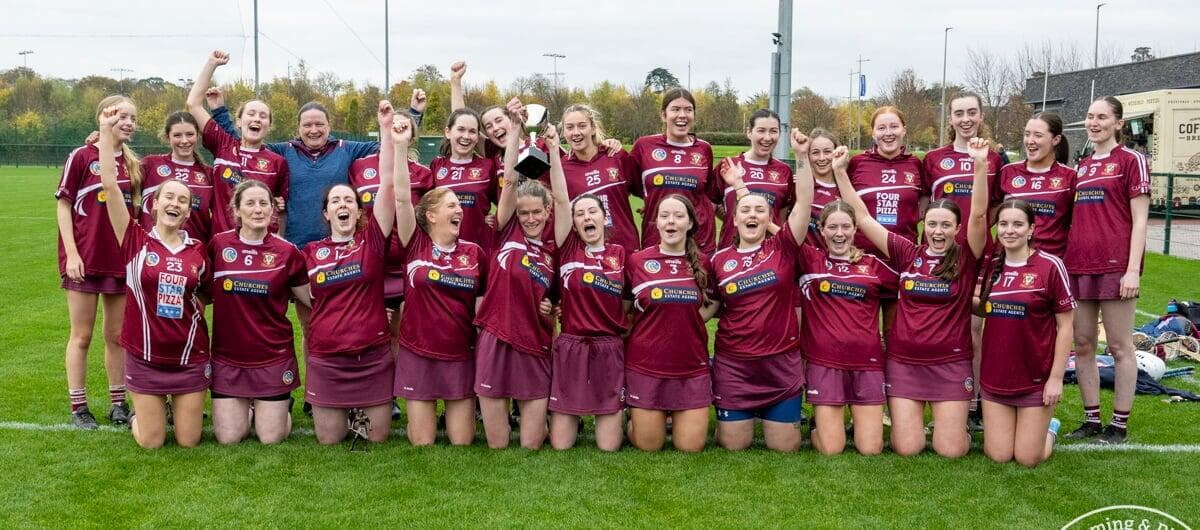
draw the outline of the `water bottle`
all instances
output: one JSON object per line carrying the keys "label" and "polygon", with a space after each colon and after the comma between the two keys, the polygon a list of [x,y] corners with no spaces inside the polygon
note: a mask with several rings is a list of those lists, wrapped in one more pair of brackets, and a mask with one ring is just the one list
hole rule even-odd
{"label": "water bottle", "polygon": [[1167,303],[1166,310],[1166,314],[1173,314],[1178,313],[1178,302],[1176,299],[1172,299]]}

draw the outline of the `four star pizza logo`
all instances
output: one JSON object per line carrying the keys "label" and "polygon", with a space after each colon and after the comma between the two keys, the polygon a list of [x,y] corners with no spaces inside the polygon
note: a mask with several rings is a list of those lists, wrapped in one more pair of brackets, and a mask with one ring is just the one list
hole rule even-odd
{"label": "four star pizza logo", "polygon": [[469,178],[473,180],[479,180],[482,176],[482,170],[479,168],[471,168],[469,174]]}
{"label": "four star pizza logo", "polygon": [[[662,161],[667,158],[667,154],[666,150],[661,148],[657,148],[652,151],[651,156],[654,160],[658,161]],[[98,169],[96,171],[98,175]]]}
{"label": "four star pizza logo", "polygon": [[170,176],[171,172],[171,167],[165,164],[157,166],[156,173],[161,177],[166,177]]}
{"label": "four star pizza logo", "polygon": [[268,168],[269,164],[268,160],[264,158],[261,158],[256,160],[256,166],[259,171],[264,171]]}
{"label": "four star pizza logo", "polygon": [[943,170],[948,170],[952,169],[955,165],[955,161],[950,158],[943,158],[939,163],[939,167]]}
{"label": "four star pizza logo", "polygon": [[1106,163],[1103,168],[1102,175],[1106,176],[1110,176],[1116,173],[1118,168],[1118,164],[1114,163]]}
{"label": "four star pizza logo", "polygon": [[1033,286],[1035,281],[1036,281],[1037,275],[1036,273],[1024,273],[1022,277],[1021,284],[1022,287],[1028,288]]}
{"label": "four star pizza logo", "polygon": [[705,163],[705,158],[702,154],[698,153],[691,153],[690,159],[693,165],[701,165]]}
{"label": "four star pizza logo", "polygon": [[915,174],[906,171],[904,174],[906,184],[911,185],[915,184],[916,180]]}
{"label": "four star pizza logo", "polygon": [[610,181],[618,181],[620,178],[620,173],[618,169],[614,167],[615,168],[608,168],[607,171],[608,177]]}
{"label": "four star pizza logo", "polygon": [[364,179],[369,180],[375,179],[378,174],[377,170],[373,168],[368,168],[364,170],[363,175]]}
{"label": "four star pizza logo", "polygon": [[275,253],[265,252],[262,257],[262,262],[263,266],[269,267],[274,265],[276,261],[277,256]]}

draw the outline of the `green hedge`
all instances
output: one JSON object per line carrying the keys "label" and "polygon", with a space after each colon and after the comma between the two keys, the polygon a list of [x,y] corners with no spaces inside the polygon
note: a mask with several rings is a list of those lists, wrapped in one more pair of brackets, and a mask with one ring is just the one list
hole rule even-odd
{"label": "green hedge", "polygon": [[744,133],[740,132],[697,132],[697,137],[704,140],[713,145],[728,145],[747,146],[751,143]]}

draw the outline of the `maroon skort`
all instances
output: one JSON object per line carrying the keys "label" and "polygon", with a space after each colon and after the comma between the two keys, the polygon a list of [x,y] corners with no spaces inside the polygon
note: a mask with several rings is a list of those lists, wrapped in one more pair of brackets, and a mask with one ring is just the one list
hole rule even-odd
{"label": "maroon skort", "polygon": [[724,355],[715,355],[712,369],[714,404],[718,407],[730,410],[752,410],[766,407],[801,394],[805,380],[800,350],[756,358],[741,358]]}
{"label": "maroon skort", "polygon": [[806,367],[807,401],[813,405],[837,406],[854,405],[881,405],[885,402],[884,377],[883,371],[847,370],[825,367],[809,362]]}
{"label": "maroon skort", "polygon": [[394,376],[394,363],[390,343],[385,343],[369,348],[357,354],[326,356],[319,357],[310,355],[306,357],[305,400],[313,405],[331,408],[364,408],[389,403],[392,399],[392,384]]}
{"label": "maroon skort", "polygon": [[968,401],[973,399],[974,384],[971,359],[931,365],[921,365],[905,363],[888,357],[885,364],[886,396],[920,401]]}
{"label": "maroon skort", "polygon": [[250,399],[273,397],[289,393],[300,385],[300,379],[297,361],[294,356],[274,365],[252,368],[245,368],[232,365],[214,357],[212,361],[212,392],[226,396]]}
{"label": "maroon skort", "polygon": [[210,386],[211,369],[208,361],[184,365],[152,363],[127,352],[124,364],[126,388],[131,391],[139,394],[164,396],[187,394],[206,390]]}
{"label": "maroon skort", "polygon": [[548,409],[553,412],[575,415],[602,415],[616,413],[622,409],[625,381],[624,359],[625,355],[624,341],[619,337],[613,336],[589,337],[565,334],[560,334],[553,343],[551,389]]}

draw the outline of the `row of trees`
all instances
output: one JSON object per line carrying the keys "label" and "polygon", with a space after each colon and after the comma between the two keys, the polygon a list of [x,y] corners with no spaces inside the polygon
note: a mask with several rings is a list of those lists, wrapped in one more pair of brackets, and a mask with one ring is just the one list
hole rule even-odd
{"label": "row of trees", "polygon": [[[157,144],[158,128],[168,114],[183,108],[189,80],[170,82],[160,78],[118,80],[102,76],[90,76],[75,80],[44,78],[24,67],[0,72],[0,122],[12,125],[0,128],[0,144],[74,144],[94,127],[95,106],[103,96],[114,93],[129,94],[139,107],[139,122],[143,128],[138,144]],[[285,77],[278,77],[260,86],[260,97],[269,104],[275,116],[271,139],[284,139],[295,134],[295,117],[300,106],[309,101],[320,101],[331,110],[334,130],[361,136],[374,129],[374,103],[385,96],[401,106],[416,87],[424,90],[430,99],[422,132],[438,135],[449,112],[449,80],[436,65],[425,65],[415,70],[408,78],[392,86],[386,95],[377,85],[358,86],[331,73],[311,74],[302,62]],[[464,87],[467,105],[478,110],[505,102],[514,95],[549,106],[553,117],[570,103],[587,102],[601,113],[608,134],[626,141],[661,130],[659,111],[661,91],[679,82],[669,71],[656,67],[641,86],[626,86],[606,81],[587,89],[572,87],[557,89],[552,79],[540,73],[518,78],[503,90],[493,80]],[[804,86],[792,94],[793,126],[806,131],[817,126],[828,128],[841,139],[860,138],[859,145],[869,145],[871,112],[880,105],[897,105],[907,116],[909,144],[918,149],[933,147],[938,141],[941,84],[925,82],[911,69],[902,69],[877,87],[877,97],[860,102],[823,96]],[[1053,73],[1080,68],[1085,60],[1077,45],[1047,42],[1025,45],[1008,58],[987,50],[969,49],[961,83],[947,86],[947,94],[966,89],[979,93],[984,100],[987,128],[994,139],[1014,148],[1019,142],[1023,125],[1032,112],[1020,96],[1026,80],[1049,67]],[[697,131],[740,133],[745,126],[746,115],[768,105],[765,91],[743,95],[729,81],[709,83],[695,93],[698,105]],[[254,97],[253,87],[243,80],[222,84],[231,107]],[[1135,61],[1153,57],[1147,48],[1136,50]]]}

